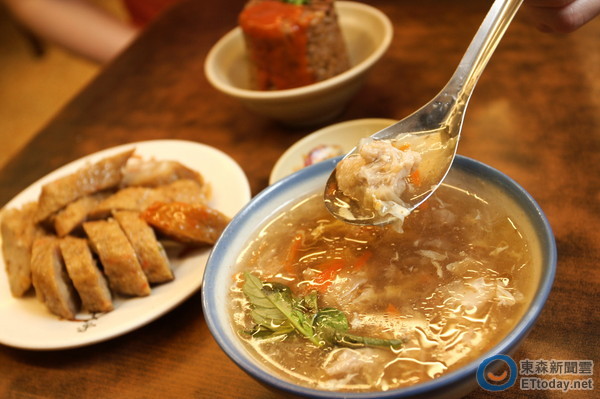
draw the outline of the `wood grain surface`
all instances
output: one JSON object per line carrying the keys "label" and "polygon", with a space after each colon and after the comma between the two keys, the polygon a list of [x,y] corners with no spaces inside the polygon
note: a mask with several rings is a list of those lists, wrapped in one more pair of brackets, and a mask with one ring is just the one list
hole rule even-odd
{"label": "wood grain surface", "polygon": [[[515,359],[599,360],[600,171],[600,22],[599,18],[571,35],[541,34],[530,24],[524,11],[517,16],[492,58],[471,99],[458,152],[488,164],[512,177],[536,199],[551,222],[558,248],[558,269],[553,290],[538,322],[516,354]],[[293,130],[251,113],[236,101],[214,90],[204,77],[203,63],[209,49],[222,35],[234,27],[243,0],[202,1],[195,0],[178,3],[148,29],[42,129],[32,141],[0,171],[0,204],[4,204],[28,185],[61,165],[96,151],[124,143],[154,139],[186,139],[214,146],[232,156],[246,172],[254,195],[266,187],[272,166],[289,146],[320,126]],[[84,348],[50,352],[35,352],[0,346],[0,398],[278,398],[289,397],[266,388],[245,374],[221,351],[209,333],[201,311],[199,292],[180,306],[153,323],[115,339]],[[334,122],[373,117],[402,119],[433,97],[450,77],[489,6],[490,1],[423,1],[365,0],[387,14],[394,23],[394,40],[389,50],[371,72],[364,87]],[[468,398],[496,398],[594,397],[593,392],[523,391],[515,387],[500,394],[477,389]],[[597,366],[593,379],[599,384]]]}

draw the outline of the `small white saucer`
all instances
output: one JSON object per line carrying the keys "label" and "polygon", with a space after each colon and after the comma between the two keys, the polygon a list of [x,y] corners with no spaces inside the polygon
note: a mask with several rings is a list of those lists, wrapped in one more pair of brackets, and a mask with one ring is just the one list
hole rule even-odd
{"label": "small white saucer", "polygon": [[295,172],[304,167],[304,158],[307,154],[320,145],[339,146],[344,154],[353,149],[361,138],[369,136],[391,125],[398,121],[391,119],[370,118],[366,119],[357,119],[334,124],[318,130],[308,135],[294,144],[279,158],[271,172],[269,183],[272,184],[284,177]]}

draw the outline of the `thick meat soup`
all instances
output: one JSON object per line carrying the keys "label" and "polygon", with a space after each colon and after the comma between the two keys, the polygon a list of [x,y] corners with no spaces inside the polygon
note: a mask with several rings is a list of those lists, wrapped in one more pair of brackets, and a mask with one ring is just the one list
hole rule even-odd
{"label": "thick meat soup", "polygon": [[456,369],[483,354],[497,344],[518,321],[526,309],[539,279],[539,246],[530,227],[516,205],[495,187],[471,178],[468,184],[461,179],[460,172],[454,172],[430,199],[405,219],[403,234],[389,227],[368,227],[345,224],[332,217],[325,209],[321,195],[315,194],[288,207],[260,229],[239,258],[231,292],[233,325],[250,352],[276,372],[293,382],[318,389],[352,391],[386,390],[428,381]]}

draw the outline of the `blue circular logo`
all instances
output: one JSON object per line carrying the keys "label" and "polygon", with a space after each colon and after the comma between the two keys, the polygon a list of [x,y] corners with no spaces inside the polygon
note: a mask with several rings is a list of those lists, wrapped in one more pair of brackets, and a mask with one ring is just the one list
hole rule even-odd
{"label": "blue circular logo", "polygon": [[515,384],[517,377],[517,366],[514,360],[510,357],[506,355],[496,355],[484,360],[478,367],[476,376],[478,384],[483,388],[489,391],[502,391],[511,387]]}

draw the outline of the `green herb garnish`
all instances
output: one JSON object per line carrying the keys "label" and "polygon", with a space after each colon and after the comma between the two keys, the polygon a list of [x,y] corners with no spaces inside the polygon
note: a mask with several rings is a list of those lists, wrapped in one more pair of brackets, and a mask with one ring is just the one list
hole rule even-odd
{"label": "green herb garnish", "polygon": [[284,2],[289,3],[295,5],[304,5],[308,4],[310,0],[281,0]]}
{"label": "green herb garnish", "polygon": [[250,334],[263,337],[274,335],[287,334],[291,332],[296,331],[306,337],[317,346],[321,346],[319,341],[314,332],[311,321],[306,318],[305,312],[301,310],[299,301],[295,300],[288,286],[276,283],[267,283],[265,284],[256,277],[246,272],[243,291],[250,301],[252,305],[252,311],[251,316],[256,325],[255,329]]}
{"label": "green herb garnish", "polygon": [[257,277],[249,273],[245,273],[245,281],[242,290],[250,302],[252,308],[251,315],[255,324],[254,329],[245,332],[257,338],[264,338],[295,333],[302,335],[317,347],[342,346],[355,348],[369,346],[386,346],[398,349],[403,344],[403,340],[364,337],[348,333],[349,326],[348,321],[344,313],[337,309],[331,308],[318,309],[316,292],[312,292],[304,297],[295,297],[288,286],[277,283],[264,283]]}

